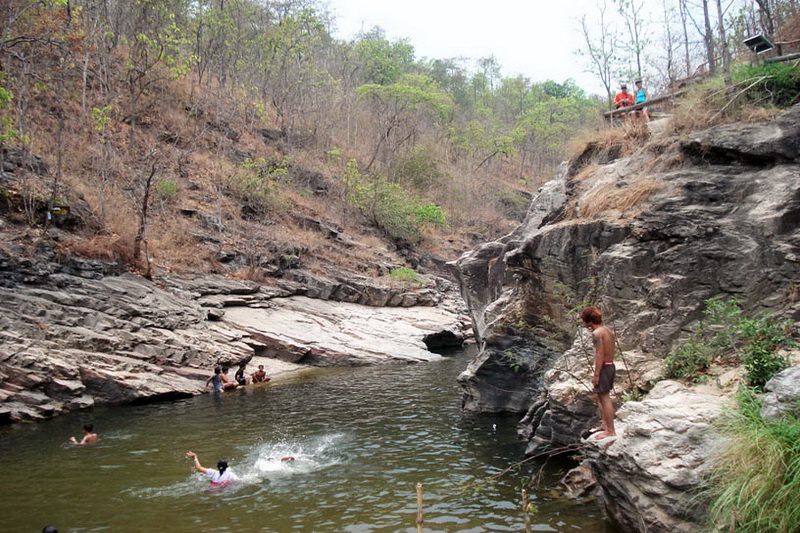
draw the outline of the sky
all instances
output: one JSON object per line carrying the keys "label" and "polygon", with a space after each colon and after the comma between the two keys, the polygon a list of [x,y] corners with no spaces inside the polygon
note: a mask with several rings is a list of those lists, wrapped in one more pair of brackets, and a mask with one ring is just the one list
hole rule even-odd
{"label": "sky", "polygon": [[589,21],[597,12],[597,0],[482,0],[328,0],[327,4],[335,18],[336,26],[335,36],[344,39],[350,39],[363,29],[367,31],[376,26],[383,28],[389,41],[407,37],[415,49],[417,58],[426,57],[439,59],[461,57],[477,59],[494,55],[502,67],[502,74],[506,77],[522,74],[534,81],[554,80],[561,83],[570,77],[589,93],[604,94],[601,82],[585,71],[583,59],[574,53],[583,43],[579,20],[586,13]]}

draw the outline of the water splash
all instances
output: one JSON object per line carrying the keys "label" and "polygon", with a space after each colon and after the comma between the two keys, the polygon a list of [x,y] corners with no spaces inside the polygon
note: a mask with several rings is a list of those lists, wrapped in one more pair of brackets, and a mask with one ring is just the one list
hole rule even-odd
{"label": "water splash", "polygon": [[230,469],[238,480],[226,487],[217,487],[210,489],[208,483],[201,474],[192,473],[189,478],[164,487],[147,487],[123,490],[123,492],[140,499],[165,498],[179,498],[200,492],[223,492],[229,494],[251,486],[264,485],[276,480],[315,472],[342,463],[344,455],[340,450],[347,438],[342,434],[332,434],[313,437],[305,440],[292,440],[258,444],[244,449],[245,458]]}
{"label": "water splash", "polygon": [[255,447],[251,452],[248,458],[252,462],[253,466],[249,472],[241,477],[242,481],[249,482],[259,480],[271,480],[315,472],[333,466],[342,462],[344,457],[340,450],[346,439],[343,434],[330,434],[313,437],[305,440],[294,440],[264,443]]}

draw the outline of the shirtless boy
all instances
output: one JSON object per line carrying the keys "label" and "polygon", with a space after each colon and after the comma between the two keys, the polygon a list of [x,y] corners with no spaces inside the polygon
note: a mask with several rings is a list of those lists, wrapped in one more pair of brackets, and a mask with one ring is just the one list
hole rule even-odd
{"label": "shirtless boy", "polygon": [[602,324],[602,315],[599,309],[592,307],[582,310],[581,317],[584,323],[592,332],[592,339],[595,350],[594,372],[592,377],[593,391],[596,395],[601,417],[600,431],[594,435],[595,440],[615,436],[614,419],[614,409],[610,397],[610,392],[613,387],[615,372],[614,358],[615,350],[615,336],[613,331]]}
{"label": "shirtless boy", "polygon": [[93,424],[87,424],[83,426],[84,435],[81,441],[77,441],[77,440],[74,436],[70,437],[70,442],[76,445],[82,446],[87,445],[93,445],[97,442],[98,438],[97,434],[93,432]]}
{"label": "shirtless boy", "polygon": [[254,383],[268,382],[272,378],[268,378],[263,365],[258,365],[258,370],[252,374],[252,379],[250,380]]}

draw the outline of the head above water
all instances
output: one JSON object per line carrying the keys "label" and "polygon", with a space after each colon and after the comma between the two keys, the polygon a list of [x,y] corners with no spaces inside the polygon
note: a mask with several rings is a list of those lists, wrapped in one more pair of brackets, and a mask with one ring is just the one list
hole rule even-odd
{"label": "head above water", "polygon": [[217,463],[217,468],[220,473],[220,474],[224,473],[227,468],[228,468],[228,464],[226,460],[222,459],[220,459]]}
{"label": "head above water", "polygon": [[83,425],[83,430],[88,433],[92,433],[94,428],[92,423],[89,424],[87,424]]}
{"label": "head above water", "polygon": [[58,533],[58,529],[56,527],[52,526],[45,526],[42,531],[42,533]]}
{"label": "head above water", "polygon": [[581,314],[581,318],[585,324],[602,325],[602,314],[600,310],[594,307],[588,307],[583,310]]}

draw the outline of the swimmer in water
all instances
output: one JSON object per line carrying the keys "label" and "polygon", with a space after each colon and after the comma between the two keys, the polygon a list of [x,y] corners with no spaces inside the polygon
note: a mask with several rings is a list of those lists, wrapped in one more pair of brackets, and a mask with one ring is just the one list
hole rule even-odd
{"label": "swimmer in water", "polygon": [[193,459],[195,469],[208,477],[212,486],[227,486],[233,481],[237,480],[236,476],[228,468],[228,464],[226,460],[222,459],[218,461],[216,470],[214,469],[206,468],[202,466],[196,454],[192,451],[188,451],[185,457]]}
{"label": "swimmer in water", "polygon": [[76,445],[80,446],[89,445],[93,445],[97,442],[98,438],[97,434],[93,432],[93,424],[87,424],[83,426],[84,435],[81,441],[77,441],[77,440],[74,436],[70,437],[70,442]]}

